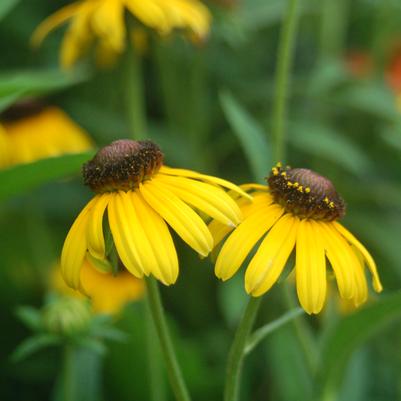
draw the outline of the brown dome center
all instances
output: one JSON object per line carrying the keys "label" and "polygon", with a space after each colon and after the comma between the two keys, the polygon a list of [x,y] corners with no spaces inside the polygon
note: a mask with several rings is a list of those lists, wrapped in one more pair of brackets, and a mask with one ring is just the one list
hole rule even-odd
{"label": "brown dome center", "polygon": [[345,204],[342,198],[338,194],[334,186],[330,180],[322,176],[311,170],[302,168],[291,168],[287,167],[283,169],[279,163],[276,167],[273,167],[271,175],[268,178],[269,189],[276,203],[280,204],[285,210],[301,218],[310,218],[316,220],[320,220],[331,221],[339,219],[345,215]]}
{"label": "brown dome center", "polygon": [[97,193],[110,192],[118,190],[122,190],[127,191],[138,187],[141,182],[150,178],[157,173],[163,162],[163,154],[158,146],[150,141],[136,141],[125,139],[115,141],[99,150],[93,159],[83,165],[83,171],[84,183]]}

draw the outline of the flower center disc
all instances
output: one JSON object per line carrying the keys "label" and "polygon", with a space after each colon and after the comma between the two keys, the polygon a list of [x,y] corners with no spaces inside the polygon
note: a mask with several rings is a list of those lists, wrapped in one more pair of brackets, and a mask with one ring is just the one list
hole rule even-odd
{"label": "flower center disc", "polygon": [[279,163],[277,166],[272,168],[272,172],[268,179],[269,189],[276,203],[280,204],[285,210],[301,218],[310,218],[316,220],[332,221],[343,217],[345,213],[345,204],[343,200],[336,191],[334,186],[331,181],[311,170],[302,168],[296,168],[292,169],[287,166],[284,170]]}
{"label": "flower center disc", "polygon": [[160,168],[163,162],[163,154],[158,146],[150,141],[136,141],[124,139],[115,141],[98,151],[94,158],[83,165],[83,171],[84,183],[97,193],[110,192],[120,190],[127,191],[138,187],[140,183],[152,177]]}

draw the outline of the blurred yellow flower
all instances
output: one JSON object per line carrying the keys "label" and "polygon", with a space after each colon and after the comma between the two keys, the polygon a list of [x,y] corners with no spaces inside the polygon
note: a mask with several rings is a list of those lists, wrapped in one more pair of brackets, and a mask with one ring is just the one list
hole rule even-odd
{"label": "blurred yellow flower", "polygon": [[3,124],[4,132],[0,134],[0,158],[2,153],[1,146],[2,136],[6,138],[7,151],[8,155],[6,164],[11,165],[31,162],[43,158],[65,154],[81,152],[90,149],[93,145],[88,135],[61,110],[53,106],[28,108],[30,110],[19,110],[27,105],[17,105],[16,105],[1,115],[1,121]]}
{"label": "blurred yellow flower", "polygon": [[[70,229],[64,244],[61,259],[62,274],[68,285],[74,288],[80,288],[84,291],[81,274],[82,264],[86,258],[99,269],[117,274],[126,269],[133,275],[140,278],[151,274],[166,285],[174,284],[178,275],[178,261],[175,247],[167,223],[186,243],[204,257],[213,249],[213,239],[205,223],[193,208],[198,210],[226,225],[233,227],[240,222],[241,213],[236,203],[222,188],[227,188],[247,197],[246,193],[228,181],[187,170],[170,168],[162,165],[163,155],[157,146],[149,141],[118,140],[100,150],[92,160],[84,165],[83,172],[85,182],[97,193],[81,212]],[[111,232],[110,241],[105,241],[103,223],[106,208],[108,221],[106,233]],[[117,252],[121,264],[111,263],[113,249]]]}
{"label": "blurred yellow flower", "polygon": [[9,161],[10,157],[9,144],[9,140],[7,134],[1,124],[0,125],[0,169],[7,167],[10,163]]}
{"label": "blurred yellow flower", "polygon": [[33,35],[32,41],[35,46],[39,46],[49,32],[66,22],[72,20],[63,39],[61,54],[61,65],[66,68],[71,66],[84,54],[95,39],[97,39],[98,51],[104,59],[104,54],[119,54],[124,50],[126,37],[124,14],[126,9],[142,23],[155,30],[162,35],[167,35],[177,28],[188,30],[197,38],[203,38],[208,34],[211,16],[207,7],[197,0],[80,0],[64,7],[46,19],[38,26]]}
{"label": "blurred yellow flower", "polygon": [[92,310],[96,313],[115,314],[119,313],[127,303],[141,299],[144,294],[144,285],[143,281],[134,277],[126,271],[122,271],[120,274],[116,275],[98,270],[87,261],[84,261],[81,271],[81,281],[83,294],[67,286],[62,277],[60,267],[57,265],[52,272],[51,288],[60,294],[83,299],[87,297],[91,299]]}
{"label": "blurred yellow flower", "polygon": [[[253,204],[248,204],[243,201],[239,203],[245,219],[227,238],[216,260],[215,273],[217,277],[225,281],[235,274],[252,250],[257,245],[256,252],[249,262],[245,276],[245,287],[247,292],[253,296],[260,296],[269,290],[281,275],[291,253],[295,250],[295,278],[299,302],[308,314],[319,313],[323,307],[326,297],[327,280],[326,273],[326,256],[332,266],[341,297],[352,301],[356,306],[366,301],[368,292],[364,266],[367,265],[373,277],[373,287],[379,293],[382,289],[375,263],[371,256],[365,248],[349,231],[336,221],[345,214],[345,204],[329,180],[310,170],[295,168],[282,169],[280,164],[273,168],[268,180],[269,186],[250,184],[241,187],[254,195]],[[232,229],[213,220],[209,226],[217,245]]]}

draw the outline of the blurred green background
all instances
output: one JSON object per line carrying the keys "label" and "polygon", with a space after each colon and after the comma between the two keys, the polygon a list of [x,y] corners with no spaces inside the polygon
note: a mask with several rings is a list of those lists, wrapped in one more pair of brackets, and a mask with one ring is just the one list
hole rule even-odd
{"label": "blurred green background", "polygon": [[[274,332],[246,359],[241,392],[242,400],[304,401],[326,396],[325,400],[380,401],[401,400],[401,298],[399,290],[401,282],[401,89],[393,85],[401,42],[401,4],[395,0],[301,0],[299,6],[299,19],[289,91],[289,111],[285,125],[288,133],[286,164],[313,169],[330,178],[346,201],[348,211],[343,223],[368,247],[377,262],[385,290],[359,312],[344,316],[337,306],[334,290],[323,313],[316,317],[304,316]],[[178,34],[162,40],[151,34],[144,58],[144,77],[149,137],[162,146],[168,165],[196,169],[241,183],[253,181],[262,182],[273,164],[271,127],[275,71],[279,33],[288,2],[281,0],[232,0],[229,5],[207,2],[214,15],[209,38],[196,47]],[[48,347],[17,362],[10,358],[16,346],[32,334],[15,313],[22,304],[41,308],[46,297],[48,272],[58,257],[68,228],[91,195],[79,175],[81,160],[72,160],[67,172],[57,172],[38,186],[27,176],[10,183],[10,178],[0,174],[0,294],[1,312],[0,399],[19,401],[63,400],[58,388],[62,373],[62,346]],[[130,138],[130,125],[125,94],[127,60],[123,55],[111,69],[98,69],[90,62],[85,62],[66,75],[58,70],[58,52],[63,29],[53,32],[39,50],[33,51],[28,41],[36,25],[67,2],[1,0],[0,9],[0,107],[4,109],[22,96],[46,93],[48,102],[60,106],[101,146],[119,138]],[[221,400],[227,352],[246,300],[242,270],[228,283],[217,282],[210,259],[201,260],[175,237],[179,251],[181,271],[176,286],[161,289],[184,374],[195,400]],[[111,323],[128,335],[123,342],[107,341],[105,354],[83,347],[73,361],[79,386],[76,400],[148,400],[155,378],[150,375],[146,352],[149,345],[158,357],[157,343],[149,344],[143,301],[128,305],[122,314]],[[256,326],[278,318],[287,310],[279,283],[266,296]],[[165,373],[161,368],[161,377],[156,381],[165,400],[172,400]]]}

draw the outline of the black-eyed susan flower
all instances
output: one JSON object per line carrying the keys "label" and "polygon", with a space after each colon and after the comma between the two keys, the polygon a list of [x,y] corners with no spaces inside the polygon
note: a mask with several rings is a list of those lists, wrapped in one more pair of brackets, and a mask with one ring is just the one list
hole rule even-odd
{"label": "black-eyed susan flower", "polygon": [[[252,296],[260,296],[269,290],[278,280],[291,254],[295,251],[295,278],[298,297],[302,306],[308,314],[320,312],[326,299],[327,279],[327,259],[330,264],[335,276],[341,297],[353,301],[356,306],[362,303],[367,299],[368,290],[364,268],[366,264],[372,275],[374,289],[379,293],[382,289],[374,260],[362,244],[344,227],[337,221],[345,214],[345,206],[344,202],[328,179],[310,170],[301,168],[282,168],[279,163],[272,171],[267,186],[252,184],[241,187],[251,193],[255,199],[252,204],[241,201],[240,205],[244,218],[243,222],[228,236],[216,260],[215,273],[221,280],[227,280],[234,275],[254,248],[256,252],[251,258],[245,273],[245,289]],[[213,221],[209,226],[217,244],[232,230]]]}
{"label": "black-eyed susan flower", "polygon": [[3,133],[7,142],[7,165],[11,165],[27,163],[44,158],[65,154],[82,152],[88,150],[93,147],[93,143],[85,131],[70,119],[69,116],[60,109],[54,106],[46,106],[40,102],[32,100],[27,100],[16,104],[3,112],[0,116],[0,120],[4,128]]}
{"label": "black-eyed susan flower", "polygon": [[67,68],[74,64],[87,50],[93,42],[97,40],[97,49],[100,54],[121,54],[125,48],[126,32],[124,15],[126,10],[131,14],[141,23],[162,35],[167,35],[175,29],[183,29],[189,31],[198,38],[202,38],[206,36],[209,30],[211,16],[206,6],[197,0],[82,0],[67,5],[43,21],[35,31],[32,40],[34,45],[39,45],[47,35],[51,31],[67,21],[71,21],[63,40],[61,52],[61,64]]}
{"label": "black-eyed susan flower", "polygon": [[[151,275],[167,285],[174,283],[178,275],[178,259],[168,225],[191,247],[204,257],[213,249],[213,238],[204,221],[194,209],[204,213],[225,225],[233,227],[240,222],[241,214],[238,206],[222,188],[227,188],[247,197],[242,190],[227,181],[214,177],[187,170],[171,168],[163,165],[163,155],[158,146],[149,141],[118,140],[100,150],[94,158],[83,166],[84,182],[97,193],[77,217],[68,234],[63,247],[61,259],[62,274],[68,285],[86,291],[82,282],[82,267],[85,259],[100,270],[119,275],[125,269],[138,278]],[[105,240],[104,232],[109,233],[109,240]],[[118,263],[113,262],[116,258]]]}
{"label": "black-eyed susan flower", "polygon": [[143,280],[138,279],[125,270],[121,271],[121,273],[117,275],[107,272],[98,269],[85,260],[81,272],[81,282],[83,293],[75,290],[67,286],[61,275],[60,266],[58,265],[52,270],[50,288],[57,293],[66,296],[84,299],[88,297],[90,298],[92,309],[94,313],[112,314],[118,314],[124,307],[127,303],[136,301],[140,299],[144,296],[144,284]]}

